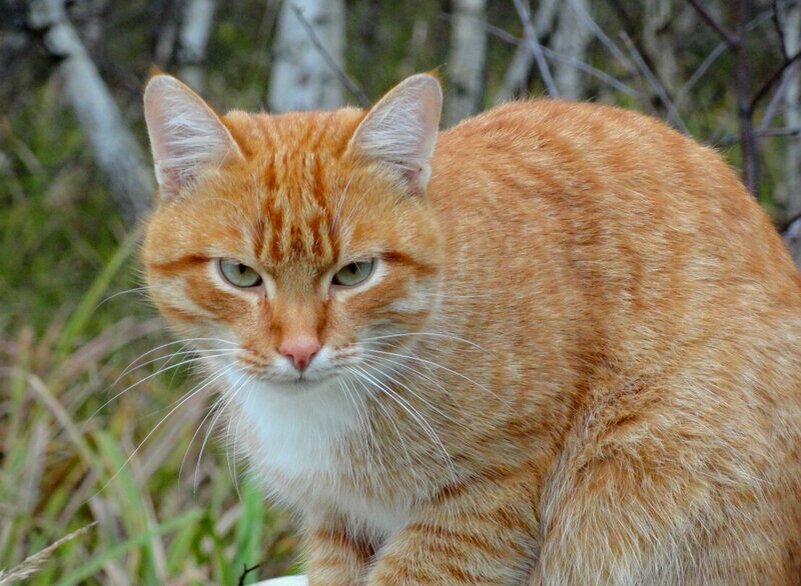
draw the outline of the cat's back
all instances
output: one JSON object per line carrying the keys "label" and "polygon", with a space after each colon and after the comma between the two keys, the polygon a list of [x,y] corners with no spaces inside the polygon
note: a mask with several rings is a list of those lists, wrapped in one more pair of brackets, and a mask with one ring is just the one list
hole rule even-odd
{"label": "cat's back", "polygon": [[467,120],[440,135],[434,160],[430,196],[438,213],[447,218],[450,234],[463,245],[462,232],[480,229],[477,239],[491,252],[500,240],[524,254],[550,246],[555,254],[567,255],[572,263],[595,267],[594,280],[620,279],[651,269],[664,273],[681,270],[689,278],[705,280],[732,275],[747,276],[778,293],[799,299],[799,275],[769,219],[719,154],[650,117],[614,107],[554,100],[509,103]]}

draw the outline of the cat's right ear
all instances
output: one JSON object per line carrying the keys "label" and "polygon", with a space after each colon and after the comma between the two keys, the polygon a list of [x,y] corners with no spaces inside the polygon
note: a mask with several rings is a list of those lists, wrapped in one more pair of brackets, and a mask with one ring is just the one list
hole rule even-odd
{"label": "cat's right ear", "polygon": [[154,161],[156,178],[159,185],[161,197],[166,200],[175,197],[194,183],[201,172],[212,166],[218,167],[230,156],[242,157],[240,148],[218,116],[199,96],[184,84],[169,75],[155,75],[147,84],[144,94],[144,112]]}
{"label": "cat's right ear", "polygon": [[438,80],[430,74],[417,74],[408,78],[389,91],[368,113],[355,132],[349,143],[349,150],[398,171],[407,188],[414,193],[423,193],[430,177],[430,163],[435,147],[442,105],[442,91]]}

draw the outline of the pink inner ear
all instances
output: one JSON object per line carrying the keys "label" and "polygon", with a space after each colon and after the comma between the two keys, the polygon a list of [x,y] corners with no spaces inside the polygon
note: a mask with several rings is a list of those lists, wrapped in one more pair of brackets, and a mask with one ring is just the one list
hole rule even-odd
{"label": "pink inner ear", "polygon": [[421,170],[418,168],[413,168],[399,162],[395,163],[402,173],[405,182],[414,193],[419,193],[421,190],[419,184],[419,178]]}

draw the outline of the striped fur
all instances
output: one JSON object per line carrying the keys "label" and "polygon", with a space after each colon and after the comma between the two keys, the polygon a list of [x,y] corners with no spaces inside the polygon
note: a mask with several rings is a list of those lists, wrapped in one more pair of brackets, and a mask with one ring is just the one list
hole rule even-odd
{"label": "striped fur", "polygon": [[[188,155],[192,168],[177,192],[163,199],[149,221],[143,257],[154,302],[181,336],[228,341],[237,354],[208,359],[206,367],[219,377],[235,453],[244,455],[270,495],[300,513],[309,548],[309,582],[315,586],[387,585],[799,584],[801,571],[801,281],[769,220],[718,155],[645,116],[608,107],[546,100],[506,104],[439,134],[433,157],[426,153],[438,88],[432,78],[416,76],[378,104],[408,114],[412,121],[351,110],[274,115],[233,112],[212,120],[231,135],[224,159],[205,165],[202,152]],[[284,340],[309,335],[323,344],[301,379],[276,350]],[[333,273],[346,262],[376,258],[375,272],[361,288],[330,288]],[[265,282],[253,290],[227,285],[215,265],[220,258],[236,260],[258,270]],[[181,87],[171,102],[200,99]],[[381,151],[381,136],[396,142]]]}

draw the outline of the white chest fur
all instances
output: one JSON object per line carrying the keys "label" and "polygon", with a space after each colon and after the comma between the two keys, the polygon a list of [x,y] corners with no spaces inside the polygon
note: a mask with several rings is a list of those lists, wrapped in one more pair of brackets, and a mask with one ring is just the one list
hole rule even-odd
{"label": "white chest fur", "polygon": [[[337,480],[353,476],[352,463],[343,447],[345,440],[361,433],[366,423],[364,418],[368,416],[365,406],[342,390],[336,382],[291,393],[285,388],[271,388],[268,383],[254,381],[242,388],[236,395],[243,417],[242,421],[234,426],[246,431],[251,442],[246,447],[250,460],[256,470],[267,475],[263,480],[280,498],[302,508],[305,502],[332,505],[355,526],[379,535],[388,535],[401,526],[408,517],[408,507],[387,504],[354,492],[348,483]],[[231,375],[232,383],[237,375]]]}

